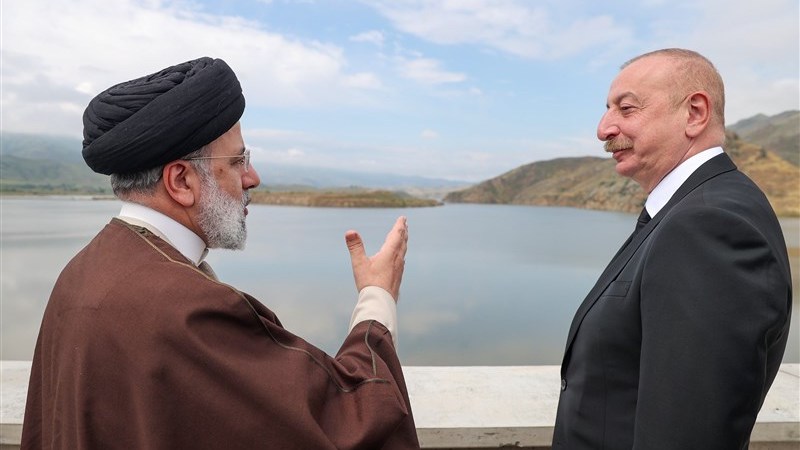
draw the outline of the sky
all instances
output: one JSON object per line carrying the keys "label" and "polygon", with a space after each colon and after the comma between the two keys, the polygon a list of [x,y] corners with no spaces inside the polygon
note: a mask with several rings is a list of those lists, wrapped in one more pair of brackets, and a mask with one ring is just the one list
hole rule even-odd
{"label": "sky", "polygon": [[234,69],[242,85],[248,106],[240,122],[256,168],[268,164],[319,167],[466,181],[489,179],[525,163],[569,156],[604,156],[595,128],[604,109],[608,87],[623,62],[639,54],[660,48],[681,47],[698,51],[714,62],[725,81],[727,125],[752,116],[800,109],[800,17],[797,0],[627,0],[600,2],[593,0],[233,0],[211,1],[123,0],[4,0],[0,6],[2,18],[0,75],[2,104],[0,130],[82,137],[82,113],[91,98],[112,85],[203,56],[223,59]]}

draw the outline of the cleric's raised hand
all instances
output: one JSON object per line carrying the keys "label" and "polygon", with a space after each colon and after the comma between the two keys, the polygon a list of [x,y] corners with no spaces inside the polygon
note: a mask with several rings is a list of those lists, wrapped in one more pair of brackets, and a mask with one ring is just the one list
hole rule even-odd
{"label": "cleric's raised hand", "polygon": [[408,230],[406,217],[400,216],[397,220],[387,236],[380,250],[373,256],[367,257],[363,241],[360,235],[354,230],[347,231],[345,235],[346,242],[350,255],[356,287],[359,291],[368,286],[377,286],[389,292],[396,301],[399,297],[399,291],[402,279],[407,248]]}

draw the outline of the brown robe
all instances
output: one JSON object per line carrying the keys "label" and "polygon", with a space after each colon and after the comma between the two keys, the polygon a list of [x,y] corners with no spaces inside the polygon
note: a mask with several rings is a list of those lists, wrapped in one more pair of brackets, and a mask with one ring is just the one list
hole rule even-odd
{"label": "brown robe", "polygon": [[419,448],[403,374],[387,328],[373,320],[356,325],[334,359],[282,327],[276,315],[252,297],[205,275],[171,246],[148,231],[114,219],[63,269],[47,305],[34,355],[22,436],[22,449],[98,449],[398,449]]}

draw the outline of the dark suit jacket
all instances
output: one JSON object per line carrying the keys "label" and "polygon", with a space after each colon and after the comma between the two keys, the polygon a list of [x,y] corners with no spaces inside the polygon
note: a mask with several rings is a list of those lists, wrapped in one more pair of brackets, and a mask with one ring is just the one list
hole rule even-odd
{"label": "dark suit jacket", "polygon": [[562,382],[553,442],[553,449],[746,449],[755,419],[781,362],[787,340],[792,296],[787,250],[779,223],[764,194],[723,153],[704,163],[677,191],[665,207],[640,231],[624,244],[578,309],[570,328],[561,370]]}

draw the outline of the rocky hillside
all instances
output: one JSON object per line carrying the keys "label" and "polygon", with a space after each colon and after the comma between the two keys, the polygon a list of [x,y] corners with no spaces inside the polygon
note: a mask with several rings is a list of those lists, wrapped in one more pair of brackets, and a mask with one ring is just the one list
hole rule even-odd
{"label": "rocky hillside", "polygon": [[393,192],[382,190],[354,190],[320,191],[314,190],[282,192],[255,190],[251,192],[252,203],[289,206],[328,207],[351,208],[396,208],[441,206],[440,202],[430,199],[415,198],[403,192]]}
{"label": "rocky hillside", "polygon": [[787,111],[771,117],[762,114],[740,121],[729,127],[729,130],[734,132],[743,140],[766,148],[773,151],[786,160],[796,165],[800,164],[800,111]]}
{"label": "rocky hillside", "polygon": [[562,158],[528,164],[469,188],[448,194],[445,198],[445,202],[463,203],[518,204],[548,206],[565,206],[607,210],[632,211],[640,209],[644,199],[639,185],[629,179],[617,176],[614,170],[614,161],[608,158],[590,157],[580,158]]}
{"label": "rocky hillside", "polygon": [[[765,192],[777,214],[781,216],[800,216],[800,166],[791,163],[774,152],[763,147],[737,138],[735,134],[729,132],[727,141],[726,150],[742,172],[748,175]],[[800,142],[795,141],[795,152],[799,151]]]}
{"label": "rocky hillside", "polygon": [[[561,206],[629,212],[639,212],[646,197],[645,192],[632,180],[617,175],[614,169],[616,163],[612,158],[583,157],[579,158],[562,158],[528,164],[466,189],[448,194],[444,202],[463,203],[502,203],[547,206]],[[764,190],[779,216],[800,216],[800,168],[763,146],[743,141],[736,133],[729,132],[725,149],[740,169],[749,176]],[[800,142],[795,142],[795,151],[800,151]]]}

